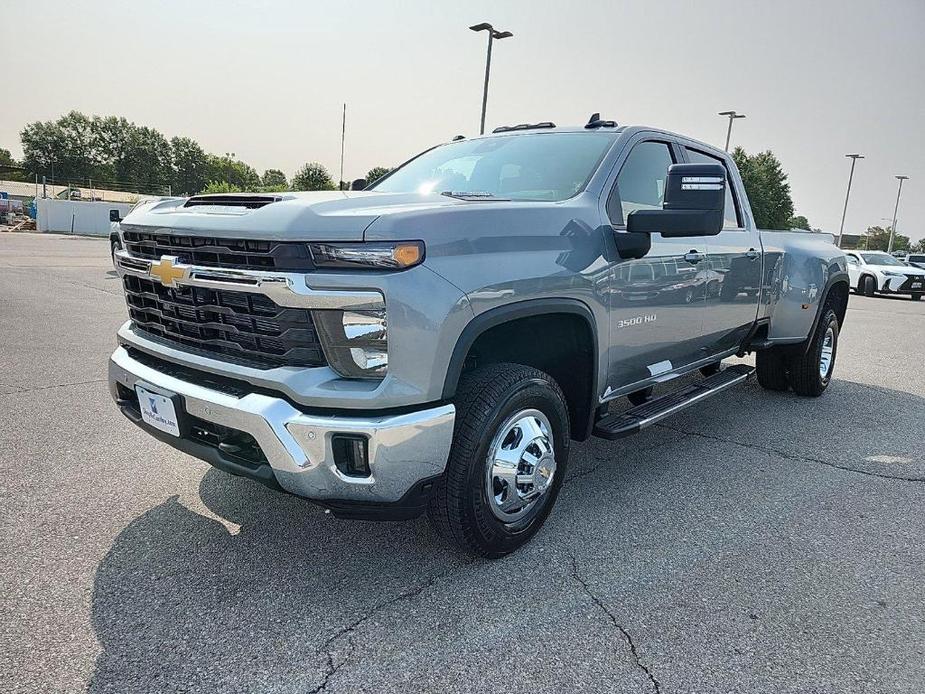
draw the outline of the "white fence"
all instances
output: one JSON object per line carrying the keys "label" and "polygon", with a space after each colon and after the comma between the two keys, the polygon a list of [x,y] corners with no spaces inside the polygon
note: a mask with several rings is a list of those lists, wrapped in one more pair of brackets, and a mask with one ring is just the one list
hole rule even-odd
{"label": "white fence", "polygon": [[85,202],[39,198],[35,200],[37,208],[37,230],[41,232],[52,232],[107,236],[110,232],[110,210],[118,210],[121,218],[127,215],[133,204],[110,202]]}

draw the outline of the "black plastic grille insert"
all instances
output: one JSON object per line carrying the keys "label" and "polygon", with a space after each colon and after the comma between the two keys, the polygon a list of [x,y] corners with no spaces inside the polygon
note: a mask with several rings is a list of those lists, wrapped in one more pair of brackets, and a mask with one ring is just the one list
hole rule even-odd
{"label": "black plastic grille insert", "polygon": [[267,297],[260,294],[186,286],[166,287],[158,282],[125,274],[124,283],[129,315],[135,327],[156,338],[210,357],[223,359],[258,368],[270,368],[282,366],[324,366],[326,362],[310,312],[306,309],[280,307]]}
{"label": "black plastic grille insert", "polygon": [[299,242],[287,242],[252,239],[230,239],[172,234],[160,234],[136,231],[123,231],[123,238],[126,249],[132,257],[157,260],[165,255],[178,257],[181,263],[202,266],[252,270],[275,270],[305,272],[313,270],[314,266],[307,244]]}

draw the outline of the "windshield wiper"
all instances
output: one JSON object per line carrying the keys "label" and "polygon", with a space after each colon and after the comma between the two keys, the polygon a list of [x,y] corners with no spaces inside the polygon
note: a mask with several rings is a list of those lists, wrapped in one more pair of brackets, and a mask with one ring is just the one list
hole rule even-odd
{"label": "windshield wiper", "polygon": [[499,201],[510,200],[507,198],[500,198],[491,193],[475,191],[471,192],[453,191],[443,191],[440,195],[465,200],[484,200]]}

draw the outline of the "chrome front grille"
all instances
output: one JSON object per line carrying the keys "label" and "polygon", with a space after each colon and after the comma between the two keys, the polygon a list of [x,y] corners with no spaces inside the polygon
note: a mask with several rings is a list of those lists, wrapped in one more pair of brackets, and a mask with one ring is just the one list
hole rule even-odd
{"label": "chrome front grille", "polygon": [[282,366],[323,366],[326,362],[309,309],[281,307],[263,294],[182,285],[172,288],[150,279],[127,274],[123,278],[130,318],[137,329],[156,339],[210,357],[232,361],[259,368],[270,368]]}
{"label": "chrome front grille", "polygon": [[181,263],[199,266],[251,270],[277,270],[307,272],[314,268],[307,244],[299,242],[286,242],[252,239],[230,239],[172,234],[161,234],[127,230],[122,233],[126,249],[133,257],[159,261],[163,255],[178,257]]}

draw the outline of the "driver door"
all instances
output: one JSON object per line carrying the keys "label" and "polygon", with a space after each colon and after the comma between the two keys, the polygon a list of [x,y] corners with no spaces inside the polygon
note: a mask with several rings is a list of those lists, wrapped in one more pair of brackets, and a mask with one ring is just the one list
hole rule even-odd
{"label": "driver door", "polygon": [[[668,238],[654,232],[651,236],[651,250],[641,259],[618,259],[612,264],[609,282],[610,310],[609,391],[618,390],[639,382],[668,373],[704,357],[703,323],[706,297],[706,286],[697,265],[707,257],[706,237]],[[634,210],[661,209],[667,182],[668,166],[681,160],[679,148],[675,143],[661,139],[642,139],[633,144],[622,163],[607,201],[607,211],[615,234],[626,234],[626,216]]]}

